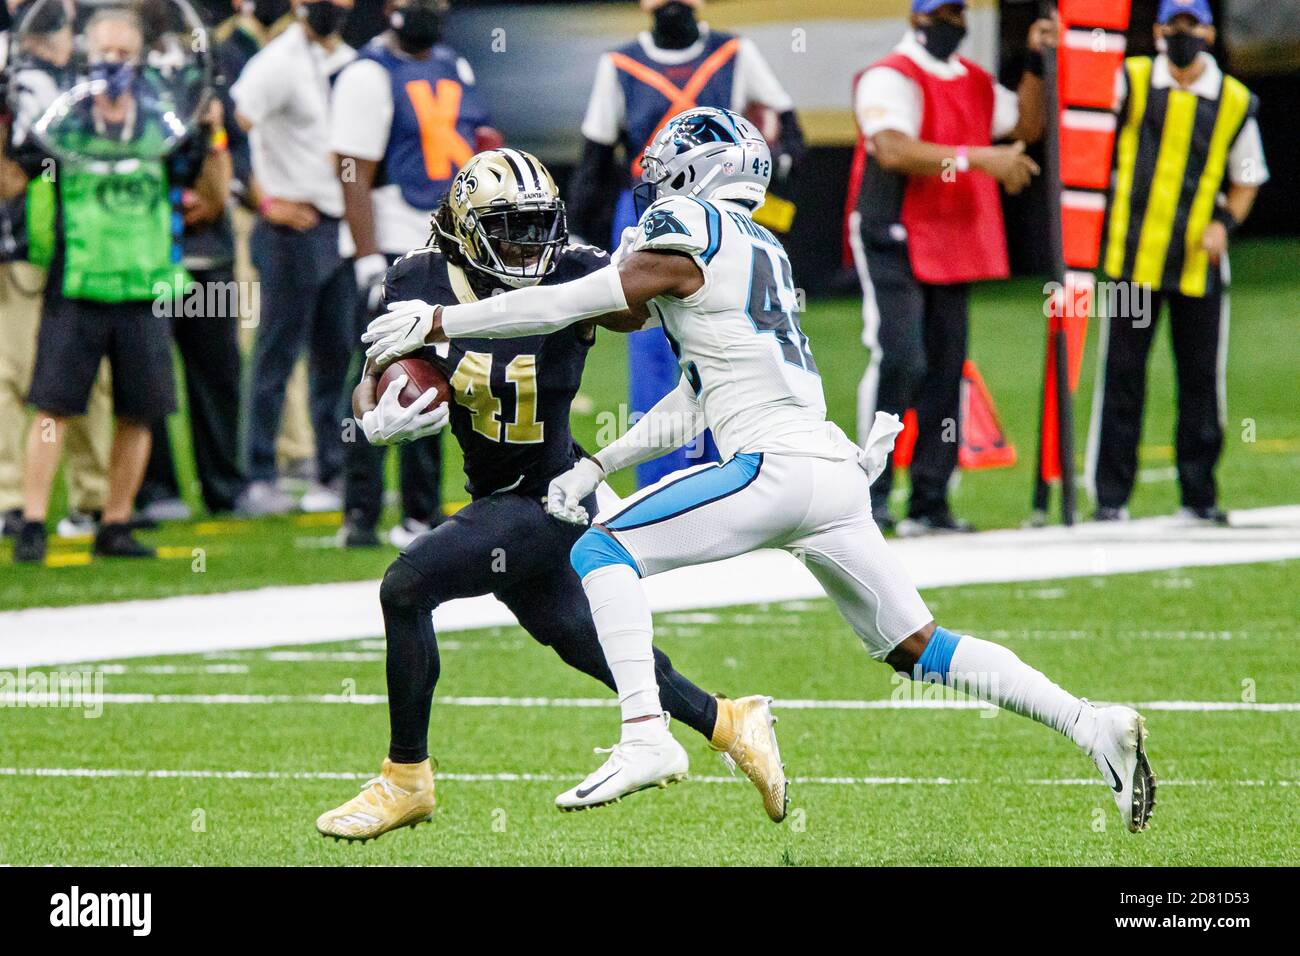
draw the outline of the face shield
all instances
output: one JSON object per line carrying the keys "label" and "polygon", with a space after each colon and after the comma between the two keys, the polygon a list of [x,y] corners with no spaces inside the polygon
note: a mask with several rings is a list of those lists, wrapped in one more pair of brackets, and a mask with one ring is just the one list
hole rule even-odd
{"label": "face shield", "polygon": [[135,160],[152,160],[164,157],[197,131],[211,91],[211,66],[206,29],[186,0],[144,0],[128,3],[116,0],[94,3],[65,0],[31,0],[11,40],[10,68],[16,81],[9,85],[9,106],[13,113],[15,141],[31,139],[56,159],[69,162]]}
{"label": "face shield", "polygon": [[548,202],[495,209],[474,210],[473,230],[475,239],[470,257],[476,267],[497,277],[511,285],[527,285],[539,281],[554,269],[559,251],[567,241],[567,221],[563,201],[556,199]]}

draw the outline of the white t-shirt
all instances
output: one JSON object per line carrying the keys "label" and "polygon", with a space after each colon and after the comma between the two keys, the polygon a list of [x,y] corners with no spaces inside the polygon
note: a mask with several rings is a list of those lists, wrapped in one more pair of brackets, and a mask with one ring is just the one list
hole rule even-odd
{"label": "white t-shirt", "polygon": [[[1270,178],[1257,121],[1253,116],[1246,120],[1230,148],[1227,163],[1226,176],[1231,183],[1239,185],[1261,186]],[[1223,82],[1223,72],[1211,54],[1203,52],[1198,55],[1206,67],[1193,84],[1184,89],[1202,98],[1217,100],[1221,94]],[[1159,54],[1153,59],[1151,84],[1154,89],[1180,88],[1172,75],[1166,54]],[[1114,109],[1119,110],[1127,93],[1127,71],[1122,65],[1116,75]]]}
{"label": "white t-shirt", "polygon": [[[871,137],[884,130],[896,130],[913,138],[919,138],[923,115],[923,92],[917,83],[892,68],[877,66],[866,71],[859,80],[854,96],[854,108],[859,127],[870,143]],[[921,45],[910,29],[902,41],[894,48],[926,72],[939,78],[948,79],[966,75],[967,71],[955,55],[944,61],[938,60]],[[1004,138],[1015,128],[1019,119],[1019,102],[1017,93],[995,82],[994,87],[995,100],[990,135],[994,141]]]}
{"label": "white t-shirt", "polygon": [[[394,111],[391,82],[388,72],[378,63],[369,59],[361,59],[347,65],[334,84],[331,112],[330,147],[335,154],[371,161],[381,161],[387,149]],[[380,251],[391,254],[403,254],[426,243],[429,235],[431,210],[419,210],[406,202],[397,184],[385,184],[372,191],[376,238]],[[465,58],[457,58],[457,69],[462,86],[470,87],[475,83],[474,73]]]}
{"label": "white t-shirt", "polygon": [[[741,37],[735,57],[730,109],[741,113],[752,103],[762,104],[781,114],[793,108],[793,101],[752,41]],[[599,61],[593,86],[581,132],[585,139],[602,145],[611,146],[617,143],[622,132],[626,108],[617,68],[609,54],[604,54]],[[700,39],[689,47],[679,50],[664,50],[655,45],[649,32],[641,32],[637,39],[648,58],[664,66],[671,66],[691,61],[701,55],[708,35],[708,24],[700,23]]]}
{"label": "white t-shirt", "polygon": [[308,40],[301,24],[294,23],[251,58],[230,91],[238,113],[251,122],[250,149],[253,172],[263,192],[271,197],[311,203],[321,213],[338,218],[343,214],[342,191],[330,150],[329,103],[329,78],[357,56],[355,50],[342,42],[332,52]]}

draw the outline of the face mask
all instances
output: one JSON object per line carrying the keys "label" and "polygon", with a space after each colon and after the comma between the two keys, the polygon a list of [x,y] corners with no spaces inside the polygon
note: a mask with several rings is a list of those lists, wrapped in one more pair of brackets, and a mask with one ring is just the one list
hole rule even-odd
{"label": "face mask", "polygon": [[242,5],[243,13],[252,16],[264,26],[268,27],[282,17],[289,9],[289,0],[250,0]]}
{"label": "face mask", "polygon": [[420,53],[430,49],[438,42],[442,34],[442,16],[437,6],[431,3],[415,0],[409,6],[394,11],[390,17],[390,25],[395,31],[402,51],[411,54]]}
{"label": "face mask", "polygon": [[938,60],[945,61],[956,51],[966,34],[966,28],[943,20],[935,20],[931,25],[917,29],[918,39],[923,47]]}
{"label": "face mask", "polygon": [[1191,33],[1180,31],[1165,37],[1166,54],[1171,62],[1180,69],[1185,69],[1193,63],[1199,53],[1207,49],[1207,44],[1204,38]]}
{"label": "face mask", "polygon": [[678,0],[674,0],[655,9],[652,34],[655,45],[663,49],[681,49],[689,46],[699,38],[699,29],[695,16],[695,11],[691,6]]}
{"label": "face mask", "polygon": [[135,69],[133,65],[127,62],[102,62],[92,64],[90,70],[90,77],[92,81],[103,81],[107,84],[105,94],[110,100],[116,100],[130,90],[134,83],[135,77]]}
{"label": "face mask", "polygon": [[298,14],[316,35],[323,38],[333,35],[342,24],[346,17],[348,11],[327,0],[315,0],[317,1],[304,4],[298,8]]}

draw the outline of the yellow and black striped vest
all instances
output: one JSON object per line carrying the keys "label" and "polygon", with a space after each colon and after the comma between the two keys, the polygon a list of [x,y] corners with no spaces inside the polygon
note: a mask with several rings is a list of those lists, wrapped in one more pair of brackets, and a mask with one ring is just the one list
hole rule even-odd
{"label": "yellow and black striped vest", "polygon": [[1213,286],[1208,256],[1201,248],[1201,235],[1210,221],[1225,174],[1229,149],[1248,117],[1256,111],[1256,99],[1241,82],[1225,74],[1218,100],[1210,100],[1177,88],[1156,89],[1151,86],[1153,59],[1147,56],[1126,59],[1128,96],[1116,145],[1111,197],[1105,230],[1104,270],[1108,276],[1197,297],[1205,295]]}

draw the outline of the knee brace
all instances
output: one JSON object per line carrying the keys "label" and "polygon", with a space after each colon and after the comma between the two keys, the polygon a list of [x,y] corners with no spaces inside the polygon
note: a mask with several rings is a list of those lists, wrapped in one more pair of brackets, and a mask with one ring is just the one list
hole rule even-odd
{"label": "knee brace", "polygon": [[630,553],[609,534],[602,529],[593,526],[584,533],[572,547],[570,556],[572,565],[580,579],[600,568],[617,564],[624,564],[632,568],[639,576],[640,572]]}

